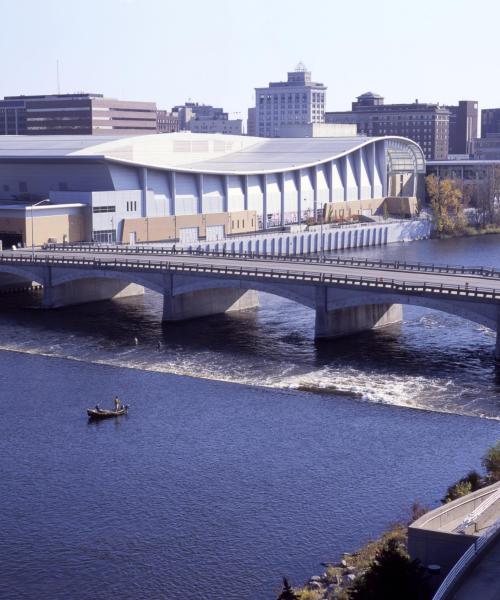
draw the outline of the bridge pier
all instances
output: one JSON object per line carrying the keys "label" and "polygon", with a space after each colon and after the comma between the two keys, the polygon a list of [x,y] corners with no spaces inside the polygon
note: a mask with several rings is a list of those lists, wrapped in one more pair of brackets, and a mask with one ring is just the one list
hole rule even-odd
{"label": "bridge pier", "polygon": [[46,284],[43,288],[42,307],[48,309],[100,301],[140,295],[144,294],[144,287],[136,284],[128,284],[120,280],[100,278],[93,279],[84,279],[76,280],[54,286]]}
{"label": "bridge pier", "polygon": [[258,292],[251,290],[215,288],[172,296],[168,291],[164,294],[163,311],[163,321],[177,321],[191,319],[199,317],[255,308],[259,306],[259,301]]}
{"label": "bridge pier", "polygon": [[328,310],[327,298],[328,290],[324,287],[317,288],[316,303],[315,338],[333,338],[347,336],[364,331],[401,323],[403,316],[402,304],[367,304],[351,307],[346,307]]}

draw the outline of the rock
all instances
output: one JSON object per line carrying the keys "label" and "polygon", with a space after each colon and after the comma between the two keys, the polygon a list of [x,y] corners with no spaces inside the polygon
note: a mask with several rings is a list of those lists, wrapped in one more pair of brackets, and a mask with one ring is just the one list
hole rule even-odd
{"label": "rock", "polygon": [[349,583],[353,582],[356,578],[356,576],[354,574],[350,573],[346,575],[345,578]]}
{"label": "rock", "polygon": [[322,589],[322,584],[317,581],[310,581],[307,586],[309,590],[318,590]]}
{"label": "rock", "polygon": [[311,576],[309,580],[311,582],[321,582],[321,577],[316,575],[312,576]]}
{"label": "rock", "polygon": [[342,561],[341,559],[340,566],[343,567],[347,567],[347,563],[345,559],[343,559]]}
{"label": "rock", "polygon": [[347,570],[350,574],[351,573],[355,572],[356,568],[353,566],[347,566]]}

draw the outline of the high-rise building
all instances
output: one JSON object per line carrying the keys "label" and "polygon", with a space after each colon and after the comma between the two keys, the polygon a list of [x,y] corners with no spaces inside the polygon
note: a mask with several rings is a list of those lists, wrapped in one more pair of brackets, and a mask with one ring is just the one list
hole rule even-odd
{"label": "high-rise building", "polygon": [[449,155],[471,155],[473,151],[473,140],[477,138],[478,130],[478,105],[477,101],[470,101],[460,100],[458,105],[444,106],[450,111],[449,132]]}
{"label": "high-rise building", "polygon": [[77,93],[68,94],[25,96],[7,96],[0,103],[0,135],[80,135],[84,134],[103,135],[138,135],[156,132],[156,104],[151,102],[124,101],[105,97],[101,94]]}
{"label": "high-rise building", "polygon": [[316,123],[324,122],[326,92],[327,88],[321,83],[312,82],[311,72],[300,62],[293,72],[288,72],[287,82],[270,82],[268,87],[255,88],[256,99],[255,114],[255,135],[263,137],[279,137],[281,125],[290,125]]}
{"label": "high-rise building", "polygon": [[385,104],[383,96],[370,92],[358,96],[356,102],[352,102],[352,111],[340,112],[325,112],[325,122],[330,123],[344,123],[357,124],[359,134],[374,136],[396,135],[409,138],[418,143],[424,151],[426,158],[438,160],[446,159],[448,155],[450,110],[437,104],[430,104],[417,102],[410,104]]}
{"label": "high-rise building", "polygon": [[484,138],[491,134],[500,134],[500,108],[494,108],[490,109],[481,109],[481,137]]}
{"label": "high-rise building", "polygon": [[187,102],[183,105],[177,105],[172,108],[172,114],[177,115],[179,123],[179,130],[187,130],[196,133],[218,133],[240,135],[243,133],[243,128],[242,119],[229,119],[228,113],[224,112],[223,108],[190,102]]}

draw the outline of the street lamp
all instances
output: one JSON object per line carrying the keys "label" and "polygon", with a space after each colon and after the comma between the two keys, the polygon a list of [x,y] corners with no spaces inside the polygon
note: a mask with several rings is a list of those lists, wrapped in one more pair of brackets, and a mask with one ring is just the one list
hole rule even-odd
{"label": "street lamp", "polygon": [[33,212],[33,208],[41,204],[50,202],[50,200],[48,199],[44,199],[30,206],[31,218],[31,226],[32,248],[32,259],[34,260],[35,249],[34,240],[34,225]]}

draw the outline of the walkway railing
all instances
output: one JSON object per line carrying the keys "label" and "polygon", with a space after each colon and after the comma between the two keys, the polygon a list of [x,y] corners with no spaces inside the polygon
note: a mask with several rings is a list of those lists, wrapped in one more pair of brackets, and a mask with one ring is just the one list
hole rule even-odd
{"label": "walkway railing", "polygon": [[372,260],[366,258],[342,257],[301,256],[281,254],[277,255],[231,252],[223,249],[219,251],[209,251],[199,248],[182,250],[173,248],[145,246],[114,245],[110,246],[94,245],[89,243],[72,245],[52,244],[45,246],[45,250],[56,252],[92,252],[102,254],[175,256],[205,256],[219,258],[245,260],[256,260],[272,262],[289,262],[311,264],[323,263],[329,265],[337,265],[379,269],[436,273],[477,275],[487,277],[500,278],[500,271],[489,267],[440,264],[420,262]]}
{"label": "walkway railing", "polygon": [[496,536],[500,531],[500,518],[495,523],[488,528],[484,534],[477,538],[473,545],[470,546],[460,559],[449,572],[434,595],[432,600],[442,600],[446,598],[451,590],[456,586],[460,578],[476,558]]}
{"label": "walkway railing", "polygon": [[352,274],[339,275],[326,272],[290,270],[253,266],[250,261],[247,266],[234,266],[230,265],[163,261],[119,259],[62,257],[48,256],[35,256],[19,254],[0,254],[0,264],[20,264],[46,266],[81,267],[108,270],[162,272],[176,272],[206,274],[254,280],[281,281],[290,281],[302,283],[313,283],[343,287],[374,288],[378,290],[415,295],[436,295],[454,298],[470,297],[496,303],[500,301],[500,289],[475,286],[422,282],[402,281],[381,277],[370,277]]}

